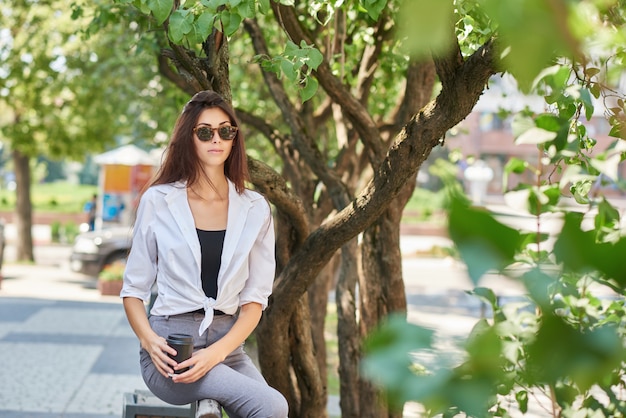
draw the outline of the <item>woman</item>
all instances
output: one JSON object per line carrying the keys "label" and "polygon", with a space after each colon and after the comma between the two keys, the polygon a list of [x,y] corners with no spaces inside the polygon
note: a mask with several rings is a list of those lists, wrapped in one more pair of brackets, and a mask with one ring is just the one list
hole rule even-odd
{"label": "woman", "polygon": [[[209,417],[207,399],[214,399],[222,405],[229,417],[287,417],[287,403],[282,395],[268,385],[243,349],[244,342],[257,326],[272,289],[275,268],[273,223],[268,202],[258,193],[245,189],[247,169],[244,141],[233,110],[216,92],[204,91],[195,95],[185,106],[177,121],[162,165],[155,179],[141,197],[137,212],[131,250],[128,258],[121,295],[128,320],[141,344],[140,360],[143,378],[150,390],[161,399],[172,404],[185,404],[199,401],[197,417]],[[193,334],[194,352],[190,359],[178,363],[171,358],[177,352],[166,343],[167,336],[174,333]],[[158,296],[147,317],[145,307],[156,279]]]}

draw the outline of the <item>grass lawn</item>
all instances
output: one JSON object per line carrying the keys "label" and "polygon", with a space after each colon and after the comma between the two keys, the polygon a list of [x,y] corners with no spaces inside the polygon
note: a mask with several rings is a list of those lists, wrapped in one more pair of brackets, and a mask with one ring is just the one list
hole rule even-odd
{"label": "grass lawn", "polygon": [[437,214],[440,214],[444,205],[444,191],[432,191],[425,189],[417,188],[405,206],[403,216],[403,223],[414,223],[432,221],[436,222],[437,221],[432,217],[437,218]]}
{"label": "grass lawn", "polygon": [[[65,182],[55,182],[53,183],[33,184],[31,187],[31,199],[33,206],[33,211],[38,212],[71,213],[82,213],[84,204],[90,199],[93,194],[97,192],[97,186],[89,185],[78,185]],[[10,211],[14,210],[16,201],[16,195],[14,190],[1,189],[0,192],[0,211]]]}

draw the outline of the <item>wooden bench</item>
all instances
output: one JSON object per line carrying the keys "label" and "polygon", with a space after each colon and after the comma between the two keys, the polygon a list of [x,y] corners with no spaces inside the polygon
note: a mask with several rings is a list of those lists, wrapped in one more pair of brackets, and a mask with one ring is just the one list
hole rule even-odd
{"label": "wooden bench", "polygon": [[171,405],[159,399],[149,391],[143,390],[137,390],[133,393],[125,393],[123,401],[123,413],[122,418],[195,418],[196,408],[195,403],[191,405]]}

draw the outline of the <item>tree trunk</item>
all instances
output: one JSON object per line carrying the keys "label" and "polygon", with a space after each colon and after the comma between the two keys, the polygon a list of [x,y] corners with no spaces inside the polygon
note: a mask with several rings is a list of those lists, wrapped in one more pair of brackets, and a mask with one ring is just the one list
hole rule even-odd
{"label": "tree trunk", "polygon": [[301,300],[291,319],[289,336],[292,367],[297,377],[296,381],[300,404],[299,411],[290,411],[290,416],[296,418],[327,418],[326,402],[327,396],[327,387],[326,382],[322,380],[312,336],[311,321],[306,294]]}
{"label": "tree trunk", "polygon": [[[334,284],[334,278],[336,274],[336,263],[334,258],[320,273],[314,284],[307,290],[310,309],[311,329],[313,344],[317,359],[320,377],[326,389],[328,379],[327,364],[328,358],[326,346],[325,326],[328,309],[329,293]],[[325,395],[327,398],[327,390],[324,390]],[[324,404],[328,400],[324,398]]]}
{"label": "tree trunk", "polygon": [[353,239],[342,247],[341,256],[341,268],[340,275],[336,290],[336,302],[338,323],[337,327],[339,359],[340,393],[340,404],[343,418],[361,418],[358,382],[359,378],[360,344],[360,336],[357,317],[357,297],[358,269],[359,257],[357,240]]}
{"label": "tree trunk", "polygon": [[326,403],[326,382],[321,379],[310,327],[311,321],[308,308],[308,301],[306,293],[298,302],[291,316],[286,316],[284,312],[276,309],[267,309],[256,331],[257,338],[259,342],[259,361],[264,375],[270,385],[278,390],[287,398],[290,408],[289,416],[295,418],[323,418],[327,416]]}
{"label": "tree trunk", "polygon": [[289,404],[290,412],[290,416],[294,416],[292,411],[299,410],[299,395],[293,388],[293,382],[294,378],[290,369],[290,347],[288,337],[289,318],[280,315],[276,315],[273,310],[269,309],[264,312],[264,314],[255,332],[258,342],[258,347],[259,361],[262,373],[270,385],[282,393],[286,398]]}
{"label": "tree trunk", "polygon": [[[381,217],[364,232],[362,248],[362,279],[360,283],[361,297],[361,339],[365,338],[379,324],[382,319],[391,313],[407,313],[407,303],[402,268],[402,256],[400,248],[400,225],[403,209],[415,188],[415,179],[406,183],[396,198],[390,204]],[[379,390],[368,381],[363,380],[359,382],[360,393],[361,417],[377,418],[386,416],[390,418],[398,418],[402,417],[402,411],[387,410]]]}
{"label": "tree trunk", "polygon": [[29,157],[14,149],[13,154],[13,159],[16,181],[16,204],[15,223],[17,235],[16,250],[16,259],[19,261],[25,261],[34,262],[34,258],[32,232],[32,205],[30,193],[31,180],[30,173]]}

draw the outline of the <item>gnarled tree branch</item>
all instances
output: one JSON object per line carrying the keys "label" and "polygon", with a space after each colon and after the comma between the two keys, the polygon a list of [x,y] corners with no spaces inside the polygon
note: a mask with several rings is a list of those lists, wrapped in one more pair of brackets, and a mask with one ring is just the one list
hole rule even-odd
{"label": "gnarled tree branch", "polygon": [[[331,98],[340,105],[353,124],[355,128],[358,132],[364,144],[371,150],[370,154],[370,158],[374,167],[377,167],[381,161],[384,154],[384,150],[381,143],[379,133],[375,123],[367,110],[333,74],[328,62],[325,59],[319,66],[315,74],[320,84]],[[272,2],[272,7],[277,19],[283,26],[285,30],[289,35],[294,43],[298,44],[303,40],[310,45],[312,41],[304,29],[300,26],[297,16],[293,7],[289,7],[282,5],[277,2]]]}
{"label": "gnarled tree branch", "polygon": [[[264,71],[263,76],[269,88],[270,93],[279,107],[285,121],[290,128],[293,142],[303,158],[315,174],[327,187],[337,205],[342,207],[349,201],[350,197],[340,178],[331,170],[326,166],[319,150],[312,139],[305,134],[306,130],[297,110],[290,101],[282,85],[274,73]],[[251,37],[256,53],[262,55],[269,55],[267,47],[264,42],[263,37],[257,22],[251,19],[246,19],[243,24]]]}
{"label": "gnarled tree branch", "polygon": [[371,181],[353,202],[312,233],[293,256],[277,280],[274,292],[275,297],[279,298],[284,302],[275,308],[282,312],[272,312],[273,320],[281,321],[282,317],[288,317],[295,307],[295,303],[313,281],[321,269],[330,259],[337,249],[377,219],[385,209],[387,200],[396,196],[406,181],[415,174],[447,130],[455,126],[469,114],[482,93],[482,89],[492,75],[496,73],[497,67],[493,54],[492,42],[488,42],[468,59],[456,72],[456,76],[448,79],[451,84],[459,86],[459,89],[447,89],[415,115],[398,136]]}

